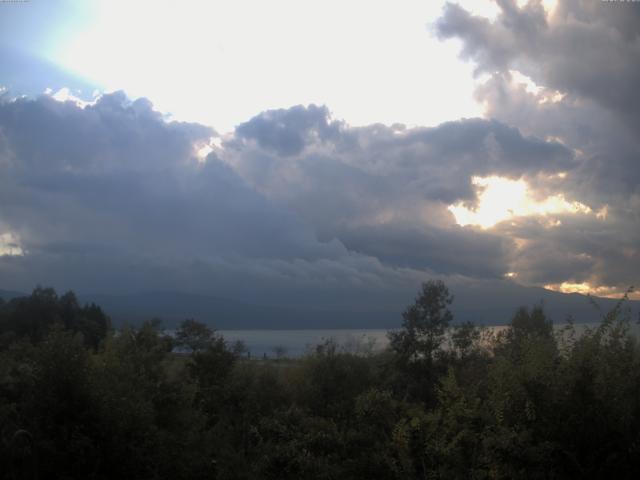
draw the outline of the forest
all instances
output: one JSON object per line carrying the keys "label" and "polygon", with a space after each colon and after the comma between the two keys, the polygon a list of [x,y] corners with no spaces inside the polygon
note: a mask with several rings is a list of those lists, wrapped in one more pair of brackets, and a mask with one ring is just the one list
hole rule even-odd
{"label": "forest", "polygon": [[249,359],[240,345],[230,345],[210,327],[193,319],[185,319],[173,336],[166,333],[157,319],[115,330],[99,305],[80,305],[72,291],[60,296],[53,289],[37,287],[31,295],[0,302],[0,479],[395,479],[640,478],[640,348],[633,330],[635,321],[625,308],[625,297],[594,326],[584,327],[571,321],[555,327],[540,304],[515,311],[507,328],[496,334],[471,323],[457,324],[449,309],[453,299],[445,283],[430,280],[422,285],[414,302],[403,311],[401,328],[389,332],[390,345],[384,352],[350,351],[330,340],[317,346],[301,359]]}

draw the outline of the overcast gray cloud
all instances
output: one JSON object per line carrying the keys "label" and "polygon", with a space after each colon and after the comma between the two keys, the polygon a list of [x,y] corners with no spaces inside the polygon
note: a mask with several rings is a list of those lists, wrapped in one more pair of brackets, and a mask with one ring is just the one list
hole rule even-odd
{"label": "overcast gray cloud", "polygon": [[590,98],[607,108],[623,113],[637,128],[640,114],[640,98],[637,94],[637,86],[640,82],[640,67],[637,60],[640,56],[640,8],[628,2],[601,2],[589,0],[560,0],[552,16],[547,17],[540,1],[531,1],[519,9],[515,0],[497,0],[501,13],[495,21],[473,16],[458,5],[448,4],[442,17],[437,24],[437,32],[442,38],[458,37],[464,41],[463,56],[476,62],[478,72],[492,73],[513,68],[533,78],[542,85],[574,95]]}
{"label": "overcast gray cloud", "polygon": [[476,201],[477,190],[472,183],[473,176],[499,175],[515,179],[570,170],[575,164],[572,153],[560,144],[524,136],[517,130],[498,122],[478,119],[449,122],[434,128],[406,128],[400,125],[389,127],[383,125],[355,128],[331,119],[326,108],[297,106],[291,109],[266,112],[239,126],[234,137],[225,141],[223,158],[257,189],[279,205],[294,211],[314,225],[320,239],[337,239],[350,250],[373,256],[392,266],[430,269],[441,274],[459,274],[485,278],[500,278],[508,271],[514,244],[510,238],[479,230],[459,227],[446,207],[461,200],[473,206]]}
{"label": "overcast gray cloud", "polygon": [[[552,15],[547,18],[539,2],[531,2],[519,9],[512,0],[500,0],[502,12],[495,21],[473,16],[458,6],[449,3],[437,25],[437,31],[442,38],[458,37],[463,41],[462,55],[475,63],[478,71],[490,73],[493,77],[478,90],[478,98],[487,104],[487,114],[534,135],[561,138],[569,147],[580,151],[583,156],[577,181],[592,183],[596,196],[624,188],[622,195],[633,193],[640,182],[640,170],[636,167],[640,153],[637,132],[640,127],[640,96],[637,91],[640,80],[640,9],[631,3],[560,0]],[[537,96],[512,84],[509,71],[514,69],[529,77],[544,90]],[[557,101],[544,101],[555,95]]]}
{"label": "overcast gray cloud", "polygon": [[[97,262],[96,268],[111,270],[119,263],[125,278],[131,273],[125,264],[169,268],[184,267],[184,263],[228,258],[295,260],[340,259],[348,253],[338,242],[318,242],[312,230],[285,210],[275,206],[247,185],[230,167],[211,154],[203,164],[196,159],[194,149],[198,142],[207,141],[216,132],[200,125],[164,121],[146,100],[129,101],[120,93],[103,96],[96,104],[82,108],[71,102],[59,102],[45,96],[33,100],[21,99],[0,104],[2,167],[0,171],[0,221],[4,231],[19,239],[19,245],[27,254],[23,257],[3,259],[17,268],[18,263],[39,260],[51,266],[59,261],[57,274],[61,276],[78,260],[89,262],[84,268],[94,272],[91,262]],[[41,280],[31,272],[32,281],[44,281],[53,274],[45,274]],[[144,276],[148,268],[141,268],[139,275]]]}
{"label": "overcast gray cloud", "polygon": [[[354,128],[328,118],[327,110],[311,106],[307,109],[295,107],[287,111],[265,112],[239,127],[234,137],[225,142],[224,158],[259,190],[311,219],[322,235],[335,235],[339,226],[385,223],[394,218],[419,225],[428,224],[451,226],[453,218],[446,210],[447,206],[458,201],[475,204],[477,192],[472,183],[472,176],[500,175],[514,179],[569,170],[575,166],[572,152],[560,144],[521,135],[519,131],[499,122],[475,119],[445,123],[437,127],[408,129],[401,125],[387,126],[382,125]],[[295,155],[278,155],[281,148],[273,145],[275,136],[262,133],[275,131],[288,123],[295,123],[296,138],[307,138]],[[297,123],[303,112],[310,118]],[[289,144],[290,138],[282,138],[282,143]],[[269,139],[268,144],[262,140],[266,135]]]}
{"label": "overcast gray cloud", "polygon": [[[552,15],[546,15],[537,1],[520,8],[513,1],[503,0],[498,2],[502,12],[494,21],[474,16],[457,5],[449,4],[435,27],[442,38],[460,38],[463,43],[462,56],[474,62],[478,72],[490,73],[490,78],[477,90],[477,98],[486,105],[488,115],[538,137],[556,139],[574,152],[576,164],[563,179],[550,184],[545,180],[533,182],[537,190],[549,193],[551,186],[603,213],[599,219],[592,215],[568,216],[560,219],[563,226],[551,229],[532,219],[520,219],[513,225],[502,225],[500,229],[509,237],[521,239],[513,268],[522,275],[522,280],[542,284],[566,281],[615,286],[621,289],[639,282],[640,246],[640,140],[637,134],[640,123],[640,97],[637,91],[640,79],[640,9],[633,3],[560,0]],[[539,88],[535,91],[528,89],[512,75],[514,70],[528,76]]]}
{"label": "overcast gray cloud", "polygon": [[[202,125],[166,121],[144,98],[131,102],[121,92],[102,96],[95,104],[81,107],[72,102],[60,102],[46,96],[4,102],[0,107],[2,166],[0,219],[4,232],[10,232],[25,254],[2,256],[2,270],[25,286],[35,281],[71,285],[84,290],[177,289],[255,298],[263,301],[294,292],[298,299],[313,296],[324,304],[340,303],[346,290],[351,301],[373,294],[396,298],[426,277],[438,274],[450,278],[500,279],[516,265],[525,280],[536,283],[563,278],[559,268],[585,264],[586,256],[574,251],[570,242],[546,268],[527,259],[553,247],[553,238],[542,225],[528,230],[520,223],[494,231],[457,225],[447,207],[458,200],[474,204],[478,190],[471,183],[472,176],[500,175],[517,179],[570,171],[577,166],[573,153],[560,144],[521,134],[518,130],[496,121],[464,120],[426,129],[378,125],[356,128],[332,119],[327,108],[313,106],[266,112],[248,121],[201,162],[195,157],[195,148],[218,134]],[[544,239],[529,245],[530,255],[519,255],[516,239],[530,236]]]}
{"label": "overcast gray cloud", "polygon": [[[263,112],[248,120],[223,139],[203,124],[170,122],[145,99],[131,101],[122,93],[107,94],[84,108],[73,102],[59,102],[47,96],[3,100],[0,105],[0,269],[4,287],[27,289],[39,282],[82,291],[183,290],[270,302],[333,304],[368,302],[391,303],[412,295],[419,281],[436,274],[452,283],[493,282],[514,271],[523,284],[543,285],[574,281],[621,288],[638,283],[640,232],[640,143],[636,137],[638,107],[631,87],[637,78],[638,28],[623,11],[603,10],[592,3],[561,2],[553,17],[547,17],[537,1],[521,8],[507,0],[499,2],[503,12],[494,22],[473,16],[456,5],[448,6],[436,27],[441,37],[463,39],[463,55],[490,76],[476,94],[487,105],[487,119],[462,119],[429,128],[377,125],[355,127],[332,117],[327,107],[310,105]],[[459,225],[448,207],[460,203],[477,208],[482,190],[472,179],[492,176],[526,181],[539,201],[561,194],[592,209],[574,213],[517,216],[488,229]],[[540,88],[534,93],[515,82],[514,69],[532,78]],[[195,151],[214,137],[218,146],[204,159],[197,158]]]}
{"label": "overcast gray cloud", "polygon": [[509,238],[456,225],[446,206],[459,199],[474,203],[476,191],[471,184],[471,176],[497,173],[517,177],[570,169],[574,162],[571,152],[559,144],[525,136],[499,122],[475,120],[448,123],[430,130],[378,125],[358,129],[331,119],[327,108],[310,106],[263,113],[243,124],[202,162],[196,158],[195,148],[218,134],[202,125],[166,121],[144,98],[131,102],[123,94],[114,92],[83,108],[73,102],[60,102],[46,96],[8,100],[0,104],[0,205],[0,220],[3,231],[25,254],[2,256],[1,269],[23,288],[34,282],[69,285],[81,290],[182,289],[239,296],[243,287],[259,297],[269,291],[324,291],[325,303],[337,302],[346,288],[353,292],[385,291],[390,295],[411,291],[420,279],[434,274],[478,278],[499,278],[508,270],[514,244]]}

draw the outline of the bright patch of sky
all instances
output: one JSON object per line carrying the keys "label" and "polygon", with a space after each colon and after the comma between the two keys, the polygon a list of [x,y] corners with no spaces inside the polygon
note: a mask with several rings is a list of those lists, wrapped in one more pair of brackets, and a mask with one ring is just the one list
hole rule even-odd
{"label": "bright patch of sky", "polygon": [[[620,298],[625,292],[621,292],[619,288],[603,285],[598,286],[592,285],[588,282],[575,283],[573,282],[564,282],[556,284],[551,284],[543,285],[546,289],[563,293],[576,293],[586,295],[588,294],[600,297],[613,298]],[[627,292],[628,298],[635,300],[640,300],[640,293],[632,290]]]}
{"label": "bright patch of sky", "polygon": [[[537,199],[532,195],[526,182],[522,179],[516,180],[495,176],[489,177],[473,177],[473,184],[480,190],[477,208],[473,209],[467,207],[462,204],[456,204],[449,207],[459,225],[476,225],[486,229],[492,227],[498,223],[515,217],[537,215],[544,216],[565,213],[591,213],[591,208],[579,202],[570,202],[565,199],[564,195],[558,194],[542,199]],[[547,225],[551,227],[560,225],[560,220],[550,219]]]}
{"label": "bright patch of sky", "polygon": [[[58,38],[49,54],[52,61],[104,87],[107,91],[123,89],[132,97],[145,96],[160,110],[169,113],[176,119],[201,122],[225,132],[263,110],[312,103],[328,105],[335,117],[354,125],[403,123],[409,125],[433,125],[456,118],[480,116],[483,108],[472,98],[476,81],[472,75],[472,66],[457,59],[459,44],[455,41],[441,42],[432,34],[430,25],[440,14],[445,1],[406,0],[401,2],[276,0],[271,2],[240,0],[226,2],[170,1],[96,1],[82,23]],[[492,1],[460,1],[480,14],[491,15],[496,8]]]}
{"label": "bright patch of sky", "polygon": [[24,252],[20,245],[20,240],[18,236],[10,232],[6,232],[4,233],[0,233],[0,256],[8,255],[7,256],[23,255]]}
{"label": "bright patch of sky", "polygon": [[[327,105],[336,117],[356,126],[376,123],[430,126],[457,118],[482,116],[483,107],[474,100],[473,92],[480,79],[473,79],[471,64],[458,60],[459,42],[438,40],[433,34],[431,25],[440,15],[446,0],[365,1],[259,0],[210,1],[125,0],[59,0],[43,3],[5,7],[2,41],[87,79],[104,91],[125,90],[130,97],[148,97],[159,110],[175,119],[205,123],[225,133],[263,110],[313,103]],[[493,18],[500,11],[492,0],[457,0],[460,5],[478,15]],[[90,101],[92,92],[82,92],[81,97]],[[556,1],[544,0],[544,5],[550,9]]]}

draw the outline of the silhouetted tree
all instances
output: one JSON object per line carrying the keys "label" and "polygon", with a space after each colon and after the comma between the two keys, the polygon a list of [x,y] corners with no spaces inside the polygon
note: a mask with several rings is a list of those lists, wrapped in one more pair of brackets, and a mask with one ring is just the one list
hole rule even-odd
{"label": "silhouetted tree", "polygon": [[416,360],[432,360],[435,354],[442,344],[446,331],[453,317],[448,307],[452,303],[453,298],[445,284],[441,281],[429,281],[422,284],[421,290],[414,303],[403,312],[402,330],[395,332],[391,332],[389,336],[391,347],[398,355],[409,361]]}
{"label": "silhouetted tree", "polygon": [[110,329],[110,320],[100,307],[92,304],[81,307],[74,293],[70,291],[59,297],[53,288],[36,287],[30,296],[14,298],[5,304],[0,306],[0,334],[7,334],[14,335],[19,338],[26,338],[35,343],[40,342],[55,324],[59,324],[68,331],[81,334],[84,343],[94,349],[104,340]]}
{"label": "silhouetted tree", "polygon": [[155,320],[106,336],[103,314],[97,306],[81,307],[72,292],[59,297],[50,289],[36,289],[33,295],[0,305],[0,479],[33,478],[147,478],[244,480],[312,478],[316,479],[533,478],[640,478],[640,345],[620,302],[596,327],[555,329],[541,307],[517,309],[505,331],[491,338],[469,322],[449,329],[451,296],[442,282],[425,282],[414,304],[405,309],[403,329],[390,335],[392,347],[383,353],[350,354],[329,339],[298,360],[253,362],[240,359],[241,348],[230,349],[222,337],[196,321],[183,322],[180,339],[191,355],[175,355],[172,340]]}
{"label": "silhouetted tree", "polygon": [[185,319],[180,324],[175,334],[176,345],[187,349],[191,352],[198,352],[204,350],[209,347],[214,339],[214,331],[204,324],[193,319]]}
{"label": "silhouetted tree", "polygon": [[452,320],[452,315],[448,307],[454,299],[442,281],[428,281],[423,284],[414,304],[410,305],[403,313],[402,330],[389,332],[390,347],[394,354],[394,365],[389,377],[394,389],[431,405],[436,399],[435,389],[438,377],[446,371],[446,366],[443,360],[442,346],[447,328]]}

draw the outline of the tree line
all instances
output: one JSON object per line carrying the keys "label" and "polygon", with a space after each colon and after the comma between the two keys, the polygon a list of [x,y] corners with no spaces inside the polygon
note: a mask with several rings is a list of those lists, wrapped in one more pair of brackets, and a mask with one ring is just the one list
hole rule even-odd
{"label": "tree line", "polygon": [[156,320],[114,331],[106,314],[96,305],[80,306],[72,291],[59,297],[53,289],[38,288],[29,296],[0,303],[0,479],[36,478],[85,479],[242,479],[609,478],[636,478],[640,472],[640,350],[623,300],[595,326],[578,329],[572,322],[555,329],[541,306],[518,309],[505,329],[496,334],[470,323],[454,325],[449,306],[454,299],[441,281],[424,282],[414,302],[404,310],[402,328],[389,333],[390,346],[383,352],[363,354],[345,351],[329,340],[302,358],[289,361],[249,361],[206,324],[186,319],[173,337],[166,335]]}

